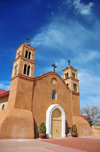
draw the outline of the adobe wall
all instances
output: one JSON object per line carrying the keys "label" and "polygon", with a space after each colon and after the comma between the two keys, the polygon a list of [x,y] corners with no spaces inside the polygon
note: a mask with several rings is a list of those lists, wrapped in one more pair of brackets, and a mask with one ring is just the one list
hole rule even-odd
{"label": "adobe wall", "polygon": [[25,76],[22,77],[20,76],[17,77],[16,75],[15,78],[13,76],[13,80],[11,82],[10,94],[8,104],[8,108],[16,108],[20,109],[31,110],[32,97],[33,83],[33,79],[29,77]]}
{"label": "adobe wall", "polygon": [[73,112],[73,116],[80,116],[80,104],[79,97],[79,93],[75,92],[77,93],[73,92],[72,95],[72,106]]}
{"label": "adobe wall", "polygon": [[18,109],[5,109],[7,110],[2,110],[0,113],[0,139],[33,139],[34,137],[34,126],[33,117],[31,111]]}
{"label": "adobe wall", "polygon": [[77,128],[78,137],[79,136],[91,136],[92,134],[92,130],[89,123],[83,118],[80,116],[73,116],[73,124],[76,124]]}
{"label": "adobe wall", "polygon": [[[64,109],[66,117],[66,126],[67,126],[71,127],[73,122],[72,121],[72,117],[71,100],[71,95],[70,91],[62,79],[59,75],[53,72],[48,72],[48,73],[41,75],[43,76],[37,77],[35,79],[34,89],[33,104],[33,113],[36,127],[37,126],[38,126],[43,122],[45,122],[46,125],[46,115],[47,109],[48,109],[50,105],[54,104],[58,104]],[[56,100],[52,100],[52,92],[53,90],[56,91],[57,95],[57,99]],[[55,85],[52,82],[52,78],[55,78],[57,81]]]}

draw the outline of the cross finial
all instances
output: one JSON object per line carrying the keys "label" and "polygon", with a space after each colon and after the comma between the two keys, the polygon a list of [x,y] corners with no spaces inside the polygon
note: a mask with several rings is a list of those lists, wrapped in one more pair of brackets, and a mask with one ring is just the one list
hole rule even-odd
{"label": "cross finial", "polygon": [[70,62],[72,61],[68,60],[68,63],[70,67]]}
{"label": "cross finial", "polygon": [[30,40],[28,37],[29,36],[25,37],[26,41],[27,44],[29,39]]}
{"label": "cross finial", "polygon": [[55,66],[55,62],[54,64],[51,65],[54,67],[54,71],[55,73],[55,68],[57,68],[57,66]]}

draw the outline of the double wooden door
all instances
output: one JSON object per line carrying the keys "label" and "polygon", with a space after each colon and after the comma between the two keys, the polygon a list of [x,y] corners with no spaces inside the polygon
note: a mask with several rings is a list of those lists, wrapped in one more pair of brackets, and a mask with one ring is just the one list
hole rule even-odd
{"label": "double wooden door", "polygon": [[60,109],[55,109],[52,114],[51,121],[51,133],[52,137],[62,137],[62,116],[60,111],[58,110]]}

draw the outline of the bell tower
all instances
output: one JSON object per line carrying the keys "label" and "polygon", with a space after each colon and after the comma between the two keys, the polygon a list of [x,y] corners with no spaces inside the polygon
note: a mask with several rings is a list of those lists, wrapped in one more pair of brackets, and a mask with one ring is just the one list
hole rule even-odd
{"label": "bell tower", "polygon": [[75,69],[71,66],[70,67],[70,62],[72,61],[68,60],[69,65],[65,68],[67,69],[62,70],[63,72],[63,78],[66,84],[71,90],[76,92],[79,93],[79,81],[77,77],[77,70]]}
{"label": "bell tower", "polygon": [[33,85],[34,74],[35,64],[36,62],[34,61],[35,51],[36,49],[30,46],[28,43],[29,38],[27,36],[26,39],[26,43],[22,43],[17,49],[16,55],[15,59],[13,63],[13,67],[11,81],[10,94],[8,102],[8,108],[16,108],[28,110],[31,110],[32,93]]}
{"label": "bell tower", "polygon": [[66,84],[70,89],[71,90],[71,94],[72,102],[71,100],[72,106],[72,115],[75,116],[80,116],[80,104],[79,93],[80,95],[79,90],[79,81],[77,77],[77,70],[73,68],[70,64],[70,60],[68,60],[68,67],[67,65],[66,69],[62,70],[63,72],[63,78]]}

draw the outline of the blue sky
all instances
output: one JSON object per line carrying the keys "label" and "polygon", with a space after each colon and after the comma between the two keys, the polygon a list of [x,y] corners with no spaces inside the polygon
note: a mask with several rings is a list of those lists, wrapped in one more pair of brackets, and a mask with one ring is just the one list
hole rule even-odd
{"label": "blue sky", "polygon": [[22,43],[26,41],[25,38],[27,36],[30,38],[29,43],[32,46],[36,48],[35,57],[36,64],[35,69],[35,76],[38,76],[49,71],[52,71],[53,69],[51,65],[56,62],[57,67],[56,72],[62,76],[62,70],[66,68],[68,64],[67,60],[70,59],[71,61],[71,65],[78,70],[78,76],[80,88],[80,104],[81,108],[87,105],[93,105],[100,106],[100,1],[98,0],[92,1],[94,0],[21,0],[0,0],[0,61],[0,88],[8,90],[10,89],[10,81],[14,58],[15,60],[16,51],[17,47]]}

